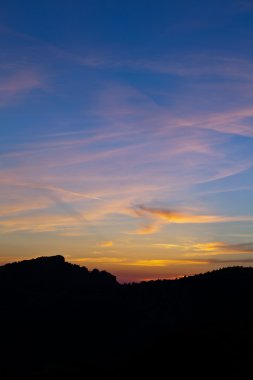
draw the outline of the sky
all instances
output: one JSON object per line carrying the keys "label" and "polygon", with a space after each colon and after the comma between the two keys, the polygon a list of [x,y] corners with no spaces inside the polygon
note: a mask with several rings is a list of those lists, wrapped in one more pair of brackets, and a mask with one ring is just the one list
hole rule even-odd
{"label": "sky", "polygon": [[116,275],[119,282],[127,282],[176,277],[208,271],[226,266],[253,265],[253,1],[241,0],[127,0],[49,0],[37,1],[1,0],[0,8],[0,264],[41,256],[62,255],[70,262],[92,268],[104,269]]}

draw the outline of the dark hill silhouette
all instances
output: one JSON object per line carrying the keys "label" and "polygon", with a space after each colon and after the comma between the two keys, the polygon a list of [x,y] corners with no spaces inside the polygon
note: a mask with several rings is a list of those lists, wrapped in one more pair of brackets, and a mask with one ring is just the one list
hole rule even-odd
{"label": "dark hill silhouette", "polygon": [[23,289],[27,291],[42,290],[49,289],[51,291],[54,289],[65,289],[69,288],[73,289],[100,288],[116,285],[116,277],[105,271],[99,271],[96,269],[89,271],[86,267],[82,267],[66,262],[63,256],[57,255],[58,256],[46,257],[40,257],[35,259],[12,263],[0,267],[0,283],[2,287],[15,288]]}
{"label": "dark hill silhouette", "polygon": [[10,264],[0,267],[0,281],[1,301],[0,305],[1,351],[0,379],[55,379],[59,378],[80,379],[108,376],[117,379],[129,378],[135,376],[143,378],[149,376],[171,378],[180,378],[191,377],[205,379],[213,378],[230,379],[246,379],[251,368],[253,349],[253,268],[232,267],[176,280],[161,280],[121,285],[117,282],[115,277],[104,271],[92,270],[67,263],[61,255],[34,259]]}

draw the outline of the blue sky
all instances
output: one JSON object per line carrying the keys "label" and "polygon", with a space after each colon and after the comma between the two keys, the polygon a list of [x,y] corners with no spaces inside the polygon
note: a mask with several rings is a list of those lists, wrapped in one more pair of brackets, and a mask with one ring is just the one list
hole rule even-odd
{"label": "blue sky", "polygon": [[168,278],[208,270],[227,265],[251,265],[253,261],[253,204],[252,200],[253,178],[253,48],[253,5],[251,1],[127,1],[43,1],[11,1],[1,1],[0,14],[0,215],[1,263],[42,255],[62,254],[69,260],[86,266],[106,269],[117,275],[120,281],[136,281],[153,278]]}

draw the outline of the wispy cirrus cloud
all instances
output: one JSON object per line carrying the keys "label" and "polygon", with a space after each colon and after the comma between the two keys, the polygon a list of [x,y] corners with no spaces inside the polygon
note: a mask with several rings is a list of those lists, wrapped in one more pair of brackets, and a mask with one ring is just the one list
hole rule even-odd
{"label": "wispy cirrus cloud", "polygon": [[193,123],[196,127],[203,128],[207,128],[219,132],[244,136],[253,137],[253,129],[251,125],[245,122],[253,116],[253,110],[251,106],[247,107],[243,107],[241,106],[236,109],[228,110],[225,112],[221,112],[216,114],[212,114],[206,115],[205,120],[199,120],[195,119]]}
{"label": "wispy cirrus cloud", "polygon": [[202,257],[203,255],[207,256],[228,255],[236,255],[253,254],[253,242],[243,243],[234,243],[219,241],[212,241],[210,242],[204,242],[198,243],[192,242],[188,242],[176,244],[164,243],[156,243],[152,245],[155,247],[159,247],[168,250],[172,251],[176,249],[178,251],[182,253],[183,251],[184,256],[189,257]]}
{"label": "wispy cirrus cloud", "polygon": [[[137,53],[131,55],[117,49],[117,52],[111,47],[107,49],[90,49],[86,51],[83,46],[75,47],[75,51],[70,48],[66,49],[38,38],[34,36],[2,26],[2,32],[15,38],[23,45],[18,55],[22,57],[23,49],[27,49],[26,55],[29,62],[31,46],[33,52],[31,61],[35,60],[38,67],[42,58],[49,63],[53,62],[79,65],[84,71],[88,68],[103,70],[105,71],[115,69],[124,71],[126,68],[134,72],[139,72],[154,75],[174,76],[176,78],[188,78],[193,81],[193,87],[191,93],[191,98],[198,91],[199,79],[206,80],[205,85],[210,85],[210,78],[213,79],[211,85],[220,90],[222,85],[224,89],[228,83],[223,83],[225,78],[229,84],[235,86],[233,91],[227,91],[229,99],[232,93],[237,94],[239,89],[241,89],[237,104],[241,104],[240,98],[247,88],[247,94],[248,98],[243,103],[245,108],[245,103],[249,103],[252,98],[253,67],[252,60],[246,57],[240,56],[230,53],[225,54],[222,50],[218,50],[215,52],[207,50],[200,52],[197,50],[188,54],[175,52],[171,54],[167,54],[163,52],[156,58],[152,57],[145,58]],[[128,123],[132,116],[141,115],[140,104],[146,96],[146,101],[151,106],[145,110],[149,114],[149,108],[154,109],[156,104],[156,109],[164,114],[166,113],[162,108],[158,106],[158,102],[154,101],[155,91],[151,90],[143,92],[136,97],[138,91],[136,86],[129,86],[128,90],[125,94],[121,92],[120,88],[116,84],[114,90],[110,89],[107,93],[109,108],[104,103],[104,107],[98,106],[96,115],[103,114],[109,120],[120,117],[128,118]],[[238,133],[239,129],[245,136],[253,133],[244,125],[230,125],[225,126],[216,125],[216,131],[221,129]],[[151,120],[159,120],[159,113],[157,112],[156,117]],[[167,90],[166,96],[171,96],[170,91]],[[110,105],[113,101],[115,107],[111,109]],[[99,105],[99,95],[95,103]],[[125,97],[126,102],[122,103],[122,97]],[[204,115],[203,121],[205,125],[206,115]],[[129,99],[128,95],[130,92],[133,94]],[[217,89],[214,96],[217,97]],[[210,90],[207,97],[210,98]],[[230,109],[234,110],[234,104]],[[222,78],[222,83],[218,79]],[[216,108],[220,105],[219,101]],[[150,119],[150,114],[149,116],[146,121]],[[211,123],[215,124],[214,119]]]}
{"label": "wispy cirrus cloud", "polygon": [[149,223],[145,227],[133,232],[136,234],[151,234],[157,232],[163,225],[168,224],[201,224],[222,223],[226,223],[248,221],[253,221],[253,216],[224,216],[220,215],[200,214],[192,213],[170,209],[154,208],[142,206],[138,206],[134,211],[137,218],[149,218]]}
{"label": "wispy cirrus cloud", "polygon": [[16,101],[17,96],[24,95],[35,89],[45,89],[46,87],[45,81],[42,75],[38,71],[33,69],[29,70],[19,70],[15,72],[8,73],[0,78],[0,106],[9,105],[11,102]]}
{"label": "wispy cirrus cloud", "polygon": [[[48,134],[44,141],[36,141],[29,146],[16,145],[12,151],[7,150],[2,156],[10,169],[8,187],[17,193],[17,187],[22,187],[34,191],[38,197],[41,192],[50,200],[41,202],[48,213],[48,222],[51,218],[50,206],[60,205],[65,215],[78,218],[77,208],[89,223],[103,220],[116,214],[127,218],[136,217],[130,209],[132,204],[143,202],[151,202],[163,193],[166,200],[171,196],[180,198],[182,189],[189,190],[193,185],[226,178],[243,173],[252,166],[252,160],[233,156],[233,150],[228,149],[226,144],[232,134],[252,138],[252,128],[246,122],[253,114],[250,106],[239,106],[225,109],[221,112],[195,112],[194,116],[179,112],[180,108],[173,109],[167,106],[162,106],[153,90],[118,82],[111,83],[104,81],[96,91],[88,114],[103,125],[103,129],[95,128],[95,133],[77,137],[66,132],[56,136]],[[226,76],[241,81],[251,80],[252,64],[245,60],[217,56],[211,59],[208,55],[193,55],[188,59],[164,57],[160,60],[128,59],[111,59],[109,55],[102,57],[96,54],[82,57],[42,43],[39,49],[49,49],[53,56],[86,66],[102,68],[127,66],[131,69],[181,77],[197,78],[210,75]],[[168,210],[142,208],[139,218],[144,220],[141,226],[134,234],[143,235],[158,232],[162,226],[169,223],[182,224],[201,224],[243,221],[252,219],[242,216],[230,217],[215,215],[206,215]],[[29,91],[43,85],[43,78],[37,77],[35,75],[28,78],[25,72],[5,83],[3,89],[13,95]],[[25,211],[22,205],[16,204],[14,209],[9,202],[11,214],[15,210]],[[24,35],[16,36],[35,44],[39,41]],[[82,125],[88,125],[90,119],[83,113]],[[27,196],[27,206],[29,210],[29,190]],[[18,221],[15,228],[24,228],[20,225]],[[167,96],[170,90],[165,89]],[[66,226],[70,223],[67,217]],[[53,228],[58,229],[57,224]]]}
{"label": "wispy cirrus cloud", "polygon": [[17,199],[17,196],[16,199],[10,200],[9,202],[5,202],[5,204],[1,203],[0,202],[1,206],[0,217],[10,216],[14,214],[26,213],[32,211],[44,209],[50,206],[51,204],[50,200],[48,199],[42,198],[38,199],[38,196],[35,200],[30,198],[29,200],[25,199]]}
{"label": "wispy cirrus cloud", "polygon": [[4,92],[7,96],[10,94],[15,94],[23,91],[28,90],[42,86],[42,80],[41,76],[37,73],[33,71],[23,71],[12,74],[8,77],[3,79],[0,83],[0,92]]}
{"label": "wispy cirrus cloud", "polygon": [[49,212],[48,214],[38,213],[28,213],[23,214],[13,217],[6,217],[0,219],[0,228],[3,233],[24,232],[36,233],[47,232],[51,232],[62,231],[67,227],[71,227],[75,226],[80,227],[79,215],[78,213],[78,217],[74,212],[70,215],[64,214],[53,214]]}
{"label": "wispy cirrus cloud", "polygon": [[216,264],[224,266],[235,265],[239,265],[252,264],[253,262],[253,258],[248,258],[238,259],[239,258],[230,259],[212,258],[208,260],[209,265],[210,264]]}
{"label": "wispy cirrus cloud", "polygon": [[[63,48],[30,34],[19,31],[1,23],[1,34],[10,35],[20,41],[27,42],[37,47],[37,58],[42,54],[49,56],[53,58],[67,61],[87,67],[108,69],[115,68],[138,70],[144,70],[166,74],[173,74],[181,76],[197,76],[214,74],[224,76],[248,77],[252,72],[252,64],[249,60],[236,56],[226,55],[221,51],[217,50],[216,54],[207,50],[204,52],[195,51],[194,53],[182,54],[174,52],[171,54],[160,54],[160,57],[156,59],[152,57],[146,60],[143,56],[136,54],[131,56],[124,51],[115,51],[112,47],[96,49],[90,49],[86,51],[82,45],[74,51],[69,48]],[[248,10],[252,9],[251,1],[243,0],[235,6],[237,10]],[[206,26],[206,23],[202,23],[198,20],[194,20],[194,25],[202,26]]]}
{"label": "wispy cirrus cloud", "polygon": [[253,243],[234,243],[236,244],[225,242],[211,242],[209,243],[204,243],[192,244],[192,249],[196,252],[200,251],[199,252],[213,255],[228,254],[253,254]]}

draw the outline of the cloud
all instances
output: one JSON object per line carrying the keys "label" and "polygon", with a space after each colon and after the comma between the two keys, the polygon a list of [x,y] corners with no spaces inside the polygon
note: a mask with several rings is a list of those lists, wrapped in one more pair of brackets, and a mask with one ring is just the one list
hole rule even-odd
{"label": "cloud", "polygon": [[52,214],[52,212],[46,213],[42,212],[34,214],[33,212],[31,213],[27,213],[10,217],[2,218],[0,220],[0,229],[3,233],[22,232],[27,232],[36,233],[47,232],[64,231],[68,227],[79,227],[82,225],[81,220],[74,215],[64,215],[60,213],[56,214]]}
{"label": "cloud", "polygon": [[209,243],[203,243],[193,244],[192,247],[193,250],[213,255],[226,254],[252,254],[253,252],[253,243],[241,243],[233,244],[225,242],[211,242]]}
{"label": "cloud", "polygon": [[180,248],[185,247],[179,244],[175,244],[159,243],[154,243],[156,244],[152,244],[154,245],[152,246],[159,247],[167,249],[168,249]]}
{"label": "cloud", "polygon": [[[98,264],[105,265],[103,264],[115,265],[119,269],[121,267],[137,268],[141,267],[146,268],[163,268],[176,266],[196,266],[194,265],[223,264],[228,265],[249,263],[253,263],[253,257],[246,258],[244,257],[240,258],[235,255],[246,254],[253,254],[253,243],[249,242],[249,243],[232,244],[227,242],[214,241],[213,242],[174,244],[168,244],[164,243],[158,244],[153,244],[153,246],[171,250],[176,249],[178,254],[178,249],[183,249],[184,255],[180,255],[177,259],[175,256],[171,258],[164,258],[164,257],[145,259],[147,258],[112,257],[104,256],[98,257],[78,258],[73,261],[81,262],[96,266]],[[231,255],[229,258],[225,259],[221,255]]]}
{"label": "cloud", "polygon": [[208,259],[208,263],[211,264],[224,264],[225,266],[232,265],[252,264],[253,262],[253,258],[239,259],[227,259],[229,260],[216,258],[214,259]]}
{"label": "cloud", "polygon": [[85,235],[85,231],[77,231],[79,230],[75,231],[75,230],[73,231],[60,232],[56,235],[66,237],[83,237]]}
{"label": "cloud", "polygon": [[15,99],[17,95],[27,93],[35,89],[45,89],[46,87],[44,80],[41,74],[35,70],[31,69],[29,71],[27,70],[19,71],[9,74],[4,78],[0,79],[0,106],[8,105]]}
{"label": "cloud", "polygon": [[[96,195],[82,193],[80,192],[69,190],[55,186],[50,185],[41,183],[30,183],[29,186],[30,187],[53,192],[55,193],[59,193],[61,194],[68,199],[79,198],[91,199],[95,200],[99,200],[101,198],[94,196]],[[27,184],[24,185],[27,186]]]}
{"label": "cloud", "polygon": [[[99,99],[97,109],[102,121],[107,120],[109,126],[106,133],[102,130],[79,139],[75,136],[48,137],[26,146],[16,144],[14,151],[3,153],[3,158],[9,171],[9,183],[7,168],[5,177],[1,174],[1,181],[6,180],[15,194],[18,186],[26,188],[28,205],[32,188],[37,195],[42,193],[50,199],[44,204],[50,222],[52,212],[49,207],[61,206],[63,212],[80,220],[85,217],[86,222],[93,223],[106,218],[111,219],[117,214],[126,218],[137,215],[130,209],[132,204],[148,204],[162,193],[167,200],[172,195],[176,200],[193,185],[223,178],[241,173],[251,167],[253,161],[246,162],[238,156],[234,159],[229,151],[222,148],[229,136],[210,132],[213,126],[223,130],[232,125],[232,120],[240,121],[251,114],[250,108],[215,115],[194,117],[187,119],[177,117],[155,103],[152,98],[129,86],[110,85],[97,95]],[[213,223],[252,220],[252,217],[231,217],[197,214],[172,210],[164,210],[141,207],[139,218],[144,220],[140,228],[132,234],[145,235],[158,232],[164,224],[173,223]],[[21,91],[24,82],[20,81],[17,88],[10,91]],[[27,84],[28,88],[37,85],[35,80]],[[4,202],[10,205],[10,214],[14,208],[7,202],[8,193]],[[25,210],[17,204],[16,209]],[[207,121],[207,128],[205,129],[205,117]],[[75,206],[66,204],[75,202]]]}
{"label": "cloud", "polygon": [[109,263],[110,264],[120,264],[125,262],[125,259],[123,258],[111,257],[96,257],[78,258],[74,258],[72,257],[70,261],[73,262],[81,263],[94,264],[101,264],[99,263],[105,264]]}
{"label": "cloud", "polygon": [[141,227],[135,231],[129,233],[136,235],[141,235],[152,234],[158,232],[160,230],[161,224],[159,223],[154,223],[148,224]]}
{"label": "cloud", "polygon": [[187,259],[151,259],[147,260],[135,260],[127,262],[126,265],[134,266],[153,267],[165,267],[171,265],[190,265],[195,264],[193,265],[208,263],[208,261],[206,260],[199,260],[193,259],[195,260]]}
{"label": "cloud", "polygon": [[[16,172],[25,171],[32,180],[34,184],[42,182],[38,177],[42,177],[43,171],[47,176],[55,168],[54,176],[57,170],[62,173],[61,167],[65,166],[66,170],[65,182],[79,181],[81,175],[84,181],[88,178],[90,187],[91,181],[100,181],[102,185],[97,187],[102,195],[105,183],[109,184],[109,177],[114,178],[115,194],[122,181],[122,175],[126,178],[125,183],[129,184],[143,181],[144,192],[150,196],[150,183],[149,178],[153,177],[157,188],[167,186],[166,190],[176,188],[178,189],[184,185],[188,187],[195,183],[201,183],[238,174],[252,166],[252,160],[246,163],[242,160],[223,160],[230,155],[217,148],[221,143],[226,142],[226,138],[200,128],[204,122],[204,118],[189,120],[184,120],[174,117],[168,112],[153,104],[151,100],[126,86],[114,89],[112,85],[112,91],[114,95],[108,96],[111,92],[109,87],[100,97],[100,112],[104,118],[116,118],[117,124],[109,127],[106,133],[98,130],[95,135],[89,134],[85,137],[76,138],[67,136],[58,138],[48,137],[43,141],[17,146],[14,151],[6,151],[0,156],[8,162],[16,162]],[[115,104],[118,111],[120,106],[125,107],[133,95],[139,100],[134,104],[134,109],[129,110],[132,118],[128,119],[128,111],[120,111],[114,112]],[[67,193],[63,194],[64,188],[68,191],[65,185],[55,184],[56,175],[49,185],[52,191],[62,192],[62,196],[67,197]],[[101,197],[96,192],[92,191],[86,195],[83,191],[83,197]],[[117,128],[122,116],[125,121],[124,128]],[[77,196],[81,191],[73,191]],[[136,119],[139,123],[136,129]],[[171,165],[167,166],[170,159]],[[123,95],[126,89],[127,94]],[[138,160],[135,159],[138,154]]]}
{"label": "cloud", "polygon": [[207,260],[187,259],[151,259],[147,260],[139,259],[131,259],[123,257],[124,258],[116,257],[89,257],[87,258],[72,258],[71,261],[76,262],[91,264],[117,264],[120,266],[128,266],[133,267],[131,266],[142,267],[166,267],[170,265],[191,265],[204,264],[209,262]]}
{"label": "cloud", "polygon": [[203,252],[212,253],[218,251],[223,250],[229,246],[229,244],[224,242],[208,242],[204,243],[200,243],[194,244],[190,247],[194,250]]}
{"label": "cloud", "polygon": [[[100,138],[91,135],[80,142],[77,138],[43,141],[27,149],[25,156],[3,156],[8,165],[0,174],[0,183],[6,187],[4,203],[9,205],[9,212],[13,213],[12,201],[19,194],[20,203],[26,203],[29,211],[29,202],[37,204],[31,198],[31,191],[34,199],[38,199],[38,204],[42,203],[48,211],[48,220],[52,219],[50,208],[56,205],[62,208],[63,212],[77,218],[84,219],[88,222],[93,223],[117,214],[126,217],[137,217],[145,220],[141,227],[132,233],[139,235],[155,233],[166,223],[209,223],[248,220],[252,217],[228,217],[212,215],[199,215],[173,210],[165,210],[140,206],[132,210],[130,205],[142,202],[148,203],[162,192],[167,196],[172,195],[180,198],[183,188],[212,179],[222,178],[240,172],[248,167],[239,163],[235,167],[232,161],[230,167],[222,170],[223,164],[216,165],[216,159],[213,147],[217,142],[215,138],[210,140],[212,148],[208,149],[209,133],[193,132],[188,131],[185,139],[181,132],[173,129],[167,137],[163,134],[150,132],[145,135],[140,144],[135,141],[136,135],[129,133],[126,141],[122,145],[121,135],[110,136],[109,141],[102,132]],[[201,151],[212,153],[212,160],[208,157],[203,172],[197,169],[203,165],[203,157],[194,156]],[[15,202],[15,209],[25,211],[23,206]],[[117,148],[111,149],[111,139]],[[8,207],[3,210],[8,215]],[[187,153],[186,159],[180,159]],[[138,154],[139,160],[135,161]],[[171,165],[167,166],[170,159]],[[39,202],[42,195],[43,201]]]}
{"label": "cloud", "polygon": [[140,205],[135,209],[135,213],[138,218],[150,218],[154,220],[146,227],[139,229],[133,233],[138,234],[150,234],[159,231],[160,227],[165,224],[198,224],[221,223],[226,223],[248,221],[253,221],[253,216],[227,216],[215,215],[195,214],[169,209],[151,208]]}
{"label": "cloud", "polygon": [[[192,127],[196,129],[209,130],[225,134],[238,135],[248,137],[253,137],[253,130],[251,124],[247,125],[247,120],[253,116],[253,110],[250,104],[247,106],[243,105],[239,105],[236,107],[230,108],[220,112],[213,112],[207,111],[203,114],[195,116],[190,116],[178,118],[175,118],[175,123],[179,128],[186,127]],[[253,71],[252,73],[252,79],[253,77]],[[247,99],[251,99],[251,96]]]}
{"label": "cloud", "polygon": [[227,254],[227,255],[242,254],[253,254],[253,242],[245,243],[232,243],[220,241],[211,241],[213,242],[194,243],[190,242],[175,244],[159,243],[153,244],[153,246],[171,250],[175,249],[184,251],[184,257],[202,257],[203,255],[210,256],[222,255]]}
{"label": "cloud", "polygon": [[50,206],[51,203],[50,200],[41,198],[27,200],[25,199],[21,199],[17,196],[16,195],[16,199],[10,200],[5,202],[5,204],[0,204],[1,209],[0,210],[0,218],[5,216],[10,216],[14,214],[26,213],[32,211],[44,209]]}
{"label": "cloud", "polygon": [[16,73],[13,75],[0,82],[0,92],[3,92],[7,94],[15,94],[21,91],[28,90],[39,87],[42,85],[41,78],[37,73],[28,71],[30,72],[23,71],[25,72],[20,72]]}
{"label": "cloud", "polygon": [[103,248],[108,248],[113,246],[114,245],[113,241],[105,241],[97,243],[97,246]]}
{"label": "cloud", "polygon": [[[252,79],[252,64],[250,60],[240,58],[230,55],[225,55],[221,53],[213,54],[213,51],[204,53],[201,51],[185,55],[176,53],[170,54],[163,54],[157,59],[152,58],[146,59],[139,55],[133,56],[127,56],[126,52],[123,53],[118,50],[106,49],[101,50],[96,49],[85,51],[81,44],[79,51],[75,47],[75,51],[63,48],[27,33],[21,32],[2,24],[0,27],[0,32],[10,35],[16,38],[24,50],[27,44],[30,49],[33,45],[33,59],[34,55],[38,61],[43,56],[51,59],[68,62],[96,69],[128,69],[136,71],[148,71],[161,74],[176,75],[180,77],[196,77],[213,75],[218,76],[241,79]],[[251,0],[240,0],[234,9],[244,11],[250,11],[253,7]],[[205,22],[204,24],[199,20],[195,20],[187,26],[207,27]]]}

